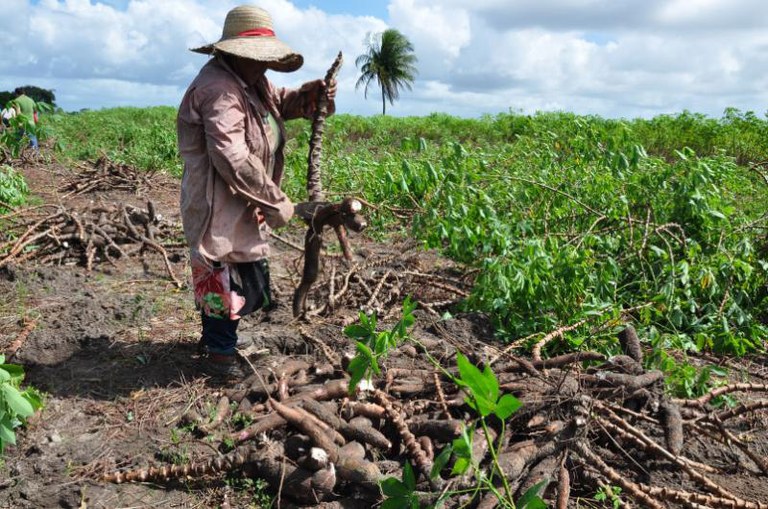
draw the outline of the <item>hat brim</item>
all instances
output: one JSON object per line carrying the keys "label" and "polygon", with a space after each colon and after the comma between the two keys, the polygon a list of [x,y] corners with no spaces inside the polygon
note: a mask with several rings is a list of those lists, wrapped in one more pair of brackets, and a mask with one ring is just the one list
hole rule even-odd
{"label": "hat brim", "polygon": [[209,45],[191,49],[191,51],[204,54],[212,54],[216,52],[221,52],[244,58],[266,63],[268,68],[281,72],[292,72],[298,70],[303,64],[303,56],[295,52],[286,44],[274,37],[239,37],[224,39]]}

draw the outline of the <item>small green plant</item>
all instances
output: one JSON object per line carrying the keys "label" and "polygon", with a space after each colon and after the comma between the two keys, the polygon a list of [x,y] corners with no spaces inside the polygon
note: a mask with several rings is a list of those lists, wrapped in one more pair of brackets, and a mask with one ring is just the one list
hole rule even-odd
{"label": "small green plant", "polygon": [[273,499],[269,492],[269,485],[264,479],[247,477],[239,473],[229,473],[225,479],[225,483],[233,489],[239,492],[250,492],[251,502],[249,506],[258,509],[266,509],[272,507]]}
{"label": "small green plant", "polygon": [[388,331],[377,332],[377,318],[375,314],[369,316],[362,312],[359,313],[360,323],[351,325],[344,329],[344,334],[351,338],[356,339],[357,354],[350,362],[347,370],[350,375],[349,389],[352,393],[363,378],[368,378],[373,374],[380,375],[379,362],[387,355],[389,351],[395,348],[403,341],[408,338],[408,328],[414,324],[415,320],[413,312],[418,305],[407,296],[403,303],[401,319]]}
{"label": "small green plant", "polygon": [[[457,364],[459,371],[459,377],[455,377],[443,369],[443,373],[464,389],[467,394],[465,401],[479,416],[478,422],[482,429],[493,463],[493,468],[489,475],[483,473],[472,456],[473,442],[475,438],[476,424],[463,427],[461,436],[457,438],[441,452],[435,460],[431,474],[434,478],[445,467],[452,455],[455,459],[450,475],[464,475],[471,467],[476,474],[477,490],[489,490],[495,495],[501,507],[513,509],[546,509],[546,505],[539,495],[548,482],[543,481],[530,488],[516,503],[512,498],[512,491],[498,461],[498,446],[492,442],[487,420],[493,415],[500,423],[502,432],[498,436],[504,436],[505,421],[522,406],[521,402],[510,394],[501,395],[497,377],[488,366],[481,370],[470,362],[463,354],[457,352]],[[501,479],[504,494],[495,486],[494,479]],[[429,358],[438,367],[436,360]]]}
{"label": "small green plant", "polygon": [[381,505],[381,509],[419,509],[420,506],[418,497],[415,493],[416,485],[416,478],[415,473],[411,464],[408,462],[404,465],[402,480],[391,477],[382,480],[380,484],[382,492],[387,498]]}
{"label": "small green plant", "polygon": [[42,407],[42,398],[38,391],[33,388],[19,389],[24,377],[23,368],[18,365],[5,363],[5,356],[0,354],[0,454],[7,444],[16,445],[15,429],[24,424],[29,417],[38,409]]}
{"label": "small green plant", "polygon": [[0,168],[0,212],[6,211],[6,206],[14,207],[19,206],[24,204],[29,193],[29,189],[26,181],[23,175],[15,170],[11,166],[3,165]]}
{"label": "small green plant", "polygon": [[601,487],[598,491],[594,496],[594,499],[601,502],[610,502],[610,503],[614,509],[617,509],[622,506],[620,496],[622,489],[617,486],[610,486],[608,487]]}

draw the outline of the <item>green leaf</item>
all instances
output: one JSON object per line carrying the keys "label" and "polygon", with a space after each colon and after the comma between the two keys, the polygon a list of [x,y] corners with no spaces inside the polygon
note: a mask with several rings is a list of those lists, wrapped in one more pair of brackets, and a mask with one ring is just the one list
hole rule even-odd
{"label": "green leaf", "polygon": [[0,450],[2,450],[5,444],[9,444],[14,445],[16,444],[15,434],[11,428],[4,422],[0,422]]}
{"label": "green leaf", "polygon": [[14,381],[18,383],[22,381],[24,377],[24,371],[22,366],[14,364],[0,364],[0,371],[6,371],[14,380]]}
{"label": "green leaf", "polygon": [[361,325],[357,324],[347,326],[344,330],[344,334],[349,337],[357,339],[365,339],[370,335],[370,331],[365,327]]}
{"label": "green leaf", "polygon": [[351,360],[347,368],[347,370],[350,375],[349,388],[349,392],[353,393],[367,371],[369,364],[367,359],[361,356],[357,356]]}
{"label": "green leaf", "polygon": [[457,363],[460,374],[460,379],[469,389],[476,402],[476,406],[470,397],[468,404],[480,413],[482,417],[489,415],[494,410],[499,391],[499,386],[495,376],[492,371],[488,367],[482,372],[475,366],[469,362],[467,358],[460,353],[457,353]]}
{"label": "green leaf", "polygon": [[471,465],[470,460],[466,458],[457,458],[451,471],[451,475],[461,475],[465,473]]}
{"label": "green leaf", "polygon": [[393,477],[388,477],[380,482],[381,489],[383,494],[388,497],[404,497],[410,494],[411,490],[409,490],[405,484],[399,480]]}
{"label": "green leaf", "polygon": [[409,506],[409,499],[405,497],[396,497],[394,498],[389,498],[384,501],[381,505],[381,509],[402,509]]}
{"label": "green leaf", "polygon": [[403,482],[408,490],[413,493],[416,487],[416,477],[412,466],[410,462],[406,462],[403,472]]}
{"label": "green leaf", "polygon": [[0,383],[9,382],[11,379],[11,375],[5,370],[0,367]]}
{"label": "green leaf", "polygon": [[7,385],[0,386],[0,391],[2,391],[3,396],[11,410],[21,417],[24,418],[31,416],[35,411],[29,401],[26,400],[17,389],[6,384]]}
{"label": "green leaf", "polygon": [[499,400],[494,411],[495,415],[501,420],[505,420],[522,406],[522,403],[517,398],[510,394],[504,394]]}
{"label": "green leaf", "polygon": [[546,504],[541,500],[540,495],[549,483],[550,479],[545,479],[528,489],[520,498],[517,502],[517,509],[547,509]]}
{"label": "green leaf", "polygon": [[430,479],[435,479],[439,476],[441,471],[447,464],[450,458],[453,449],[450,444],[444,448],[437,457],[435,457],[432,468],[430,472]]}
{"label": "green leaf", "polygon": [[22,395],[32,406],[35,410],[42,408],[43,405],[42,396],[38,390],[29,386],[22,394]]}

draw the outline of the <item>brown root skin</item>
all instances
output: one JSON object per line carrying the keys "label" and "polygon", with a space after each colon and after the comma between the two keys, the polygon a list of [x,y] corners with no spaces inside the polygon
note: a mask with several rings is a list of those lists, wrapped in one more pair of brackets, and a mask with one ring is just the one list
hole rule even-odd
{"label": "brown root skin", "polygon": [[680,454],[684,444],[683,423],[679,407],[675,404],[669,401],[663,401],[660,406],[660,420],[664,428],[665,438],[666,444],[669,451],[676,456]]}
{"label": "brown root skin", "polygon": [[634,328],[629,324],[625,329],[618,333],[618,337],[623,353],[629,356],[642,366],[643,362],[643,354],[640,341]]}
{"label": "brown root skin", "polygon": [[568,453],[566,452],[561,459],[558,474],[558,485],[557,496],[555,505],[555,509],[568,509],[568,502],[570,498],[571,484],[571,480],[570,473],[568,469]]}
{"label": "brown root skin", "polygon": [[306,412],[300,412],[297,408],[293,408],[272,399],[268,402],[280,416],[297,429],[308,435],[315,445],[325,450],[333,464],[338,460],[338,448],[332,439],[313,421],[306,418]]}
{"label": "brown root skin", "polygon": [[371,427],[353,426],[332,413],[315,400],[308,399],[302,402],[302,406],[308,411],[332,427],[339,432],[346,438],[352,440],[358,440],[387,451],[391,448],[392,444],[382,433]]}
{"label": "brown root skin", "polygon": [[415,421],[408,422],[409,429],[416,435],[425,435],[439,442],[447,443],[460,436],[464,425],[461,420],[447,419],[445,420],[437,420]]}

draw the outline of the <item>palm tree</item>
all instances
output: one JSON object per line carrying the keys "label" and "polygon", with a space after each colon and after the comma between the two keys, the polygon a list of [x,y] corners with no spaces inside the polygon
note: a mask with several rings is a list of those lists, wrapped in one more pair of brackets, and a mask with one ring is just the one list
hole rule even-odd
{"label": "palm tree", "polygon": [[393,104],[395,99],[399,98],[400,89],[404,87],[411,90],[411,85],[417,73],[415,65],[418,59],[413,52],[413,46],[407,38],[397,30],[390,28],[381,33],[377,34],[366,43],[367,51],[356,58],[355,63],[362,73],[356,83],[356,89],[364,85],[364,94],[367,99],[368,87],[374,79],[379,83],[382,93],[382,114],[386,114],[386,100]]}

